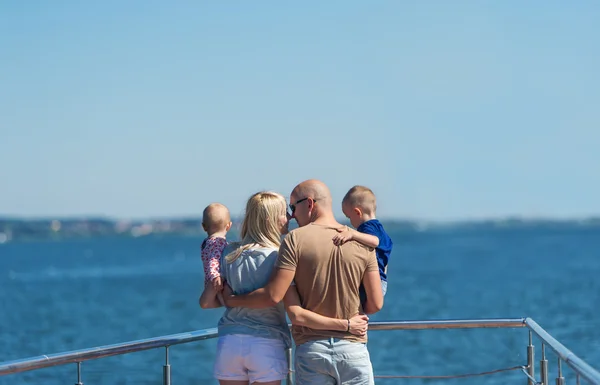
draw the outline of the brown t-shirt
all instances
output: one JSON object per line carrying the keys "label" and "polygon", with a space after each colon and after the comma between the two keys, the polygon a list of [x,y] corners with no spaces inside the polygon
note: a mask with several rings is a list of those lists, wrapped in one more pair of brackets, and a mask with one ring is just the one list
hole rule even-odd
{"label": "brown t-shirt", "polygon": [[[333,243],[332,239],[337,232],[335,228],[313,224],[309,224],[292,231],[286,236],[280,248],[276,267],[295,271],[294,281],[300,297],[302,307],[324,316],[342,319],[347,319],[357,314],[361,308],[359,296],[359,288],[366,271],[378,271],[378,266],[374,250],[355,241],[347,242],[341,246],[337,246]],[[311,340],[325,339],[331,337],[366,343],[367,337],[360,337],[344,331],[317,330],[306,327],[293,326],[292,333],[296,346]]]}

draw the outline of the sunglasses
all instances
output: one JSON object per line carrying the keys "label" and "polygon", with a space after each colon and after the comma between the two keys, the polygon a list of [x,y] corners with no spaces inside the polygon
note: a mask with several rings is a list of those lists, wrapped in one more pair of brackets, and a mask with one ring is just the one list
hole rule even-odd
{"label": "sunglasses", "polygon": [[[313,198],[304,198],[303,199],[297,200],[295,204],[291,204],[291,203],[288,205],[291,212],[287,213],[291,216],[293,215],[296,209],[296,205],[300,203],[309,199],[311,199]],[[317,202],[315,201],[317,200],[313,199],[313,202]]]}

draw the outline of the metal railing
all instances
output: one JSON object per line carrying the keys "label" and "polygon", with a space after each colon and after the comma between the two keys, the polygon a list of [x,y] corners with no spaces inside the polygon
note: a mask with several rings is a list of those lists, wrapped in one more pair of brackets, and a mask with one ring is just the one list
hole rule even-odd
{"label": "metal railing", "polygon": [[[557,363],[558,367],[558,376],[556,379],[556,385],[564,385],[564,378],[562,372],[562,362],[565,362],[576,374],[576,383],[580,384],[580,376],[595,385],[600,385],[600,373],[595,369],[577,356],[558,341],[547,332],[531,318],[525,318],[525,324],[529,329],[528,364],[531,360],[529,376],[534,377],[532,334],[535,334],[542,342],[542,358],[540,362],[541,380],[536,384],[540,384],[548,385],[548,362],[545,355],[545,347],[548,346],[555,352],[558,357]],[[534,384],[535,379],[530,377],[529,381],[530,385]],[[529,359],[529,350],[532,350],[531,359]]]}
{"label": "metal railing", "polygon": [[81,363],[85,361],[94,360],[111,356],[120,355],[141,351],[159,348],[165,348],[165,363],[163,366],[163,384],[168,385],[171,383],[169,356],[169,347],[176,345],[214,338],[218,336],[217,328],[211,328],[189,332],[151,338],[85,349],[77,350],[54,354],[45,355],[0,363],[0,376],[15,373],[74,363],[77,363],[77,375],[78,379],[76,385],[83,384],[81,381]]}
{"label": "metal railing", "polygon": [[[593,385],[600,385],[600,373],[581,359],[559,342],[530,318],[510,319],[439,320],[419,321],[394,321],[374,322],[369,324],[369,330],[413,330],[436,329],[469,329],[492,328],[529,328],[529,343],[527,347],[527,364],[520,366],[480,373],[448,376],[375,376],[382,378],[456,378],[485,375],[505,371],[519,369],[525,373],[529,385],[549,385],[548,370],[548,362],[546,358],[546,346],[555,352],[558,358],[558,375],[556,379],[556,385],[564,385],[564,380],[561,363],[568,365],[575,372],[577,385],[582,377]],[[216,327],[185,333],[176,334],[61,353],[45,355],[0,363],[0,376],[72,363],[77,365],[77,385],[83,385],[81,374],[81,362],[158,348],[165,348],[165,363],[163,367],[163,385],[171,385],[171,368],[169,362],[169,347],[176,345],[214,338],[218,335]],[[540,362],[540,381],[536,380],[533,339],[534,334],[542,342],[542,358]],[[287,383],[292,385],[293,381],[292,351],[288,348],[288,359],[290,366]]]}

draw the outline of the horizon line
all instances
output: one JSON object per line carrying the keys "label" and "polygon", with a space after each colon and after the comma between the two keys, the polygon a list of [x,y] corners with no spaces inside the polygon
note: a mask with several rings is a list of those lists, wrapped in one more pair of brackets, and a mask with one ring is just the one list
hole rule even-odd
{"label": "horizon line", "polygon": [[[573,221],[600,220],[600,214],[564,216],[539,215],[537,216],[529,215],[507,214],[509,215],[470,216],[451,218],[404,217],[378,216],[378,220],[388,222],[438,223],[476,222],[505,221],[509,220],[526,221],[553,221],[558,222]],[[58,216],[42,215],[38,216],[32,215],[10,215],[0,214],[0,221],[5,220],[32,221],[51,221],[55,220],[62,221],[85,220],[105,220],[115,222],[167,221],[170,220],[197,220],[203,217],[200,215],[173,215],[157,216],[135,217],[123,217],[104,215],[72,215]],[[244,216],[232,216],[232,221],[240,221]],[[336,220],[348,221],[346,218],[341,218],[336,216]]]}

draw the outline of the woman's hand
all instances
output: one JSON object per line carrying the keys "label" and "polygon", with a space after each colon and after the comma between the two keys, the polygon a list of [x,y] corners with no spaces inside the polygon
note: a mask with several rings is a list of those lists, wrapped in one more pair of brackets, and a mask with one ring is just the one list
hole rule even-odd
{"label": "woman's hand", "polygon": [[215,289],[213,285],[209,283],[205,287],[199,299],[200,307],[204,309],[209,309],[221,307],[222,305],[218,299],[218,293]]}
{"label": "woman's hand", "polygon": [[216,292],[221,292],[223,289],[223,281],[221,277],[219,276],[220,277],[216,277],[212,282],[214,289],[215,287]]}
{"label": "woman's hand", "polygon": [[353,317],[349,319],[349,332],[355,335],[362,336],[366,335],[368,327],[368,316],[362,314],[358,314]]}

